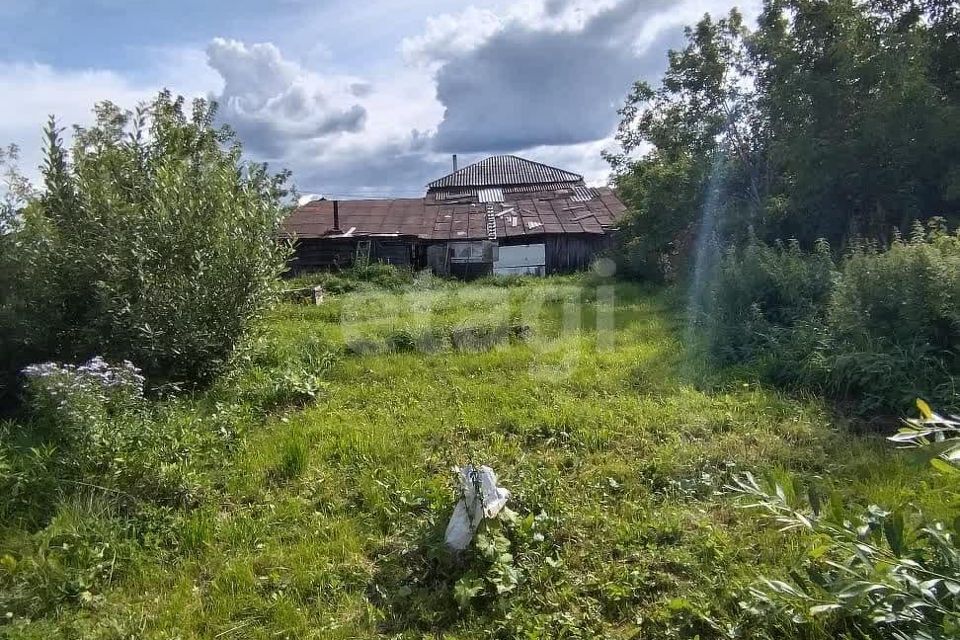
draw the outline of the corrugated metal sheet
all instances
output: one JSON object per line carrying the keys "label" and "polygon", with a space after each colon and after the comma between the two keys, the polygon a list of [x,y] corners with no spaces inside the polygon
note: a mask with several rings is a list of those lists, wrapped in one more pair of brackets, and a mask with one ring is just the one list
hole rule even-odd
{"label": "corrugated metal sheet", "polygon": [[[542,184],[535,184],[501,187],[495,187],[504,194],[504,199],[509,199],[515,195],[547,194],[547,197],[555,197],[572,196],[577,188],[586,188],[579,187],[574,183],[544,183]],[[495,189],[490,187],[476,188],[444,188],[431,190],[427,196],[428,201],[443,202],[459,202],[468,203],[473,202],[482,203],[480,193],[489,189]]]}
{"label": "corrugated metal sheet", "polygon": [[283,224],[283,231],[288,235],[303,238],[328,238],[353,228],[352,237],[384,235],[425,240],[483,240],[491,237],[486,206],[494,207],[494,222],[497,238],[551,234],[603,234],[620,220],[626,209],[609,187],[594,190],[596,197],[584,202],[573,201],[569,194],[559,196],[542,193],[506,195],[504,203],[477,204],[436,202],[427,198],[386,200],[357,200],[340,202],[340,233],[333,233],[333,203],[329,201],[312,202],[294,211]]}
{"label": "corrugated metal sheet", "polygon": [[571,197],[571,201],[576,202],[586,202],[596,197],[596,193],[594,190],[587,187],[582,187],[578,186],[573,189],[574,193]]}
{"label": "corrugated metal sheet", "polygon": [[499,188],[480,188],[477,193],[478,199],[480,203],[502,203],[505,199],[503,190]]}
{"label": "corrugated metal sheet", "polygon": [[457,187],[480,187],[551,183],[560,183],[583,182],[583,176],[512,155],[498,155],[489,157],[459,170],[429,184],[430,189]]}
{"label": "corrugated metal sheet", "polygon": [[573,186],[569,183],[545,183],[541,184],[535,184],[507,187],[503,188],[504,194],[532,193],[549,192],[554,192],[558,194],[572,193]]}
{"label": "corrugated metal sheet", "polygon": [[477,196],[477,189],[459,189],[457,190],[451,190],[439,191],[435,193],[435,199],[444,201],[449,200],[456,200],[473,198]]}

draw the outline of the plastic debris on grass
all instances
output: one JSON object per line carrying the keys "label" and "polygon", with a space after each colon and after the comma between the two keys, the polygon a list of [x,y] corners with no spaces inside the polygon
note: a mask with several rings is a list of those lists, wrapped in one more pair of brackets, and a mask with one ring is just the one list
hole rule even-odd
{"label": "plastic debris on grass", "polygon": [[468,548],[476,531],[483,519],[494,519],[503,510],[510,495],[509,491],[497,485],[497,476],[489,466],[482,466],[478,469],[471,465],[466,465],[460,471],[461,489],[462,495],[455,508],[447,527],[445,537],[446,544],[455,551],[462,551]]}

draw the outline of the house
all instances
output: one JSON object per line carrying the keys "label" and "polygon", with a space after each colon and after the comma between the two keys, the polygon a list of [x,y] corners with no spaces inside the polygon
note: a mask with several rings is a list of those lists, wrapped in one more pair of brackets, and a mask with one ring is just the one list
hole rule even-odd
{"label": "house", "polygon": [[589,188],[580,175],[512,155],[492,156],[430,183],[423,198],[330,201],[318,199],[298,208],[284,221],[282,234],[295,240],[295,255],[290,268],[296,272],[348,266],[358,259],[384,262],[420,269],[430,267],[437,273],[469,277],[485,274],[541,274],[567,272],[588,267],[598,253],[610,246],[611,234],[626,209],[610,188]]}

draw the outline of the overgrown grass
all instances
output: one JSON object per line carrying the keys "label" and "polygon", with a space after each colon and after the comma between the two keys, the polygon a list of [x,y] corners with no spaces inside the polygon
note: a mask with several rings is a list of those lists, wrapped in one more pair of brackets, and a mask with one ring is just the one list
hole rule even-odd
{"label": "overgrown grass", "polygon": [[[621,283],[610,289],[579,277],[475,285],[411,283],[397,290],[356,292],[331,298],[322,306],[282,304],[269,319],[267,335],[236,373],[178,409],[203,421],[213,414],[230,435],[195,475],[203,497],[195,508],[115,507],[113,497],[92,490],[62,503],[48,526],[27,530],[8,523],[0,534],[0,626],[0,635],[19,638],[327,638],[778,637],[831,638],[831,628],[791,628],[789,621],[754,618],[738,604],[757,575],[782,575],[798,562],[804,547],[798,536],[785,536],[721,492],[736,472],[780,476],[794,471],[821,477],[825,490],[837,490],[849,506],[917,504],[933,517],[950,518],[954,506],[926,484],[929,474],[878,438],[847,435],[844,423],[820,402],[789,397],[745,379],[714,377],[708,386],[684,353],[682,321],[671,293]],[[506,594],[485,593],[461,610],[453,585],[473,567],[446,554],[441,538],[456,497],[452,467],[471,461],[491,465],[512,494],[509,505],[524,521],[508,535],[520,585]],[[526,340],[493,340],[477,349],[422,349],[418,337],[516,325],[530,326]],[[349,350],[362,340],[395,348]]]}

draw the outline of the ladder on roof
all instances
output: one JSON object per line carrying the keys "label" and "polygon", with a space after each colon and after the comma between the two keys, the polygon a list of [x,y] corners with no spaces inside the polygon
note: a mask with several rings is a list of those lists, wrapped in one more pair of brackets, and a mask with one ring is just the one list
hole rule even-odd
{"label": "ladder on roof", "polygon": [[491,203],[486,203],[486,230],[488,239],[493,241],[497,240],[498,236],[497,234],[496,219],[494,212],[494,205]]}

